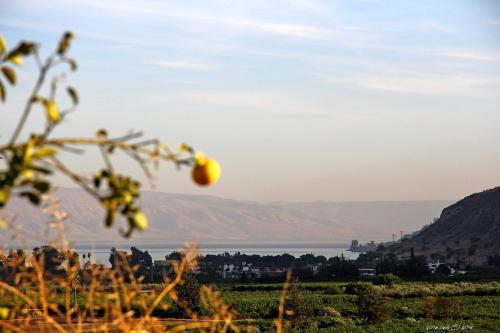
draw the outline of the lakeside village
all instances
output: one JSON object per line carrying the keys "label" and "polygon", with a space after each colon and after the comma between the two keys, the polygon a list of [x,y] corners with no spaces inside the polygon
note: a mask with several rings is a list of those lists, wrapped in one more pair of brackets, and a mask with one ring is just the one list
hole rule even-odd
{"label": "lakeside village", "polygon": [[[391,256],[370,262],[365,260],[368,255],[362,253],[358,259],[350,260],[343,255],[327,258],[321,255],[305,254],[298,257],[289,254],[275,255],[249,255],[238,252],[231,254],[227,252],[222,254],[210,254],[199,256],[196,267],[191,271],[200,281],[209,282],[213,281],[268,282],[279,282],[283,280],[289,268],[293,269],[293,274],[302,280],[324,280],[348,278],[373,278],[381,274],[392,273],[402,277],[417,278],[434,274],[440,274],[445,276],[460,275],[466,274],[466,271],[457,269],[447,264],[438,262],[427,262],[425,257],[414,256],[413,252],[404,260],[396,260]],[[163,282],[163,277],[173,274],[173,267],[172,262],[181,258],[181,253],[173,252],[165,256],[164,260],[153,260],[150,254],[132,246],[130,252],[111,248],[109,259],[110,267],[92,262],[90,253],[80,254],[72,250],[66,253],[50,246],[35,247],[30,255],[21,250],[10,250],[7,256],[0,254],[0,280],[7,281],[16,274],[13,270],[29,270],[31,262],[28,257],[44,258],[45,271],[54,275],[63,274],[68,261],[80,271],[82,276],[94,269],[105,270],[119,270],[125,267],[137,267],[136,276],[144,276],[145,282]],[[373,242],[363,245],[354,240],[351,247],[356,250],[372,248],[378,246]]]}

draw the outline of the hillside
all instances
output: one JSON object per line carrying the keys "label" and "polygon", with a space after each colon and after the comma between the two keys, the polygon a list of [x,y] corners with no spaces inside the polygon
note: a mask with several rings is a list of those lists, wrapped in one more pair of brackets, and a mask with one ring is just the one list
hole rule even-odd
{"label": "hillside", "polygon": [[420,233],[412,238],[388,247],[383,253],[392,252],[399,256],[407,255],[412,247],[416,255],[424,255],[428,258],[438,259],[452,263],[461,262],[467,264],[482,264],[486,262],[488,255],[500,254],[500,197],[500,186],[492,189],[471,195],[444,209],[436,222]]}
{"label": "hillside", "polygon": [[[353,239],[358,239],[363,242],[371,240],[379,241],[391,239],[393,232],[416,230],[438,215],[439,211],[451,202],[444,201],[347,202],[286,202],[272,203],[232,200],[209,196],[195,195],[171,194],[156,192],[144,192],[141,200],[142,205],[150,220],[150,227],[145,233],[134,235],[134,243],[176,244],[196,238],[205,243],[244,244],[267,243],[349,243]],[[94,199],[81,190],[61,188],[56,191],[56,195],[61,199],[61,206],[70,214],[66,224],[67,234],[70,239],[75,239],[81,244],[116,242],[120,241],[116,228],[108,230],[103,227],[103,210]],[[42,236],[46,226],[47,216],[17,197],[6,208],[17,215],[16,221],[26,230]]]}

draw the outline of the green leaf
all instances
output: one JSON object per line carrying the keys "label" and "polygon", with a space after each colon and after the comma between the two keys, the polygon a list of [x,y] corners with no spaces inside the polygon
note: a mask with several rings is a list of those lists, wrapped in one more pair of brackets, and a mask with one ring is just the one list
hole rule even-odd
{"label": "green leaf", "polygon": [[7,46],[5,40],[1,34],[0,35],[0,53],[3,53],[7,48]]}
{"label": "green leaf", "polygon": [[10,197],[10,193],[11,193],[10,189],[6,188],[2,188],[1,190],[0,188],[0,207],[6,206],[5,205],[8,201]]}
{"label": "green leaf", "polygon": [[2,102],[5,102],[6,97],[6,93],[5,88],[1,80],[0,82],[0,100],[1,98]]}
{"label": "green leaf", "polygon": [[10,67],[5,66],[1,68],[1,70],[3,74],[9,82],[10,84],[15,85],[17,80],[17,77],[15,71]]}
{"label": "green leaf", "polygon": [[101,184],[102,177],[100,173],[99,173],[94,176],[93,181],[95,188],[99,188]]}
{"label": "green leaf", "polygon": [[39,205],[41,200],[40,199],[39,195],[36,194],[31,192],[22,192],[21,191],[20,196],[25,197],[27,197],[31,203],[32,203],[35,205]]}
{"label": "green leaf", "polygon": [[33,186],[35,189],[42,193],[45,193],[49,191],[51,186],[49,182],[45,181],[38,181],[34,183]]}
{"label": "green leaf", "polygon": [[70,67],[71,71],[75,72],[78,68],[78,66],[75,60],[73,59],[67,59],[67,61]]}
{"label": "green leaf", "polygon": [[110,227],[114,224],[116,217],[116,213],[114,210],[110,209],[108,209],[107,212],[105,222],[106,227]]}
{"label": "green leaf", "polygon": [[69,86],[68,88],[67,86],[67,91],[71,98],[74,104],[78,104],[79,102],[79,97],[77,92],[73,87]]}
{"label": "green leaf", "polygon": [[58,153],[57,149],[45,147],[40,148],[40,149],[33,153],[32,158],[38,159],[42,158],[56,155]]}
{"label": "green leaf", "polygon": [[28,169],[47,175],[53,174],[51,173],[53,172],[49,169],[38,166],[34,166],[32,165],[28,167]]}
{"label": "green leaf", "polygon": [[19,52],[20,54],[26,56],[35,53],[37,49],[37,45],[35,43],[31,42],[26,42],[24,41],[19,44],[19,46],[12,52]]}
{"label": "green leaf", "polygon": [[101,129],[97,131],[96,135],[98,138],[105,139],[107,136],[108,135],[106,130],[105,129]]}
{"label": "green leaf", "polygon": [[69,49],[71,40],[75,37],[73,33],[69,31],[68,31],[64,33],[59,43],[57,53],[61,55],[64,55],[67,51]]}

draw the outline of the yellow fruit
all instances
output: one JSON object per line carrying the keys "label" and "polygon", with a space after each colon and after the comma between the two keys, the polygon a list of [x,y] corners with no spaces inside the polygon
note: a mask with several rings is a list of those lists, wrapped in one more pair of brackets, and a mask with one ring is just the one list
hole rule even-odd
{"label": "yellow fruit", "polygon": [[221,170],[219,163],[217,161],[210,159],[206,159],[203,164],[199,164],[194,167],[192,171],[192,175],[193,181],[197,184],[201,186],[205,186],[210,185],[216,183],[220,176]]}

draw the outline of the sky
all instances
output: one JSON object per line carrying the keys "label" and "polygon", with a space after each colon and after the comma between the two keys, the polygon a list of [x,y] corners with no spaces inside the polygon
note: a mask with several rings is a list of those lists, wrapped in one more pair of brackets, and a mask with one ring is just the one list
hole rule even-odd
{"label": "sky", "polygon": [[[0,30],[11,47],[22,39],[40,41],[42,56],[50,54],[63,31],[70,30],[78,35],[69,53],[79,64],[78,72],[67,75],[66,82],[78,89],[81,99],[80,107],[53,136],[93,136],[98,129],[105,127],[111,135],[120,136],[131,129],[144,131],[147,136],[176,145],[184,141],[220,162],[222,169],[221,181],[209,188],[198,188],[190,179],[190,170],[179,170],[165,163],[155,175],[154,191],[215,195],[227,198],[263,201],[353,201],[457,199],[500,184],[500,3],[493,1],[378,1],[374,0],[334,1],[277,0],[273,1],[108,1],[102,0],[68,1],[59,0],[21,1],[0,0]],[[4,143],[10,135],[36,77],[35,63],[31,59],[19,72],[19,85],[8,90],[8,102],[0,106],[0,142]],[[90,151],[85,157],[65,156],[74,169],[89,175],[101,165],[96,152]],[[121,157],[115,159],[119,169],[143,179],[136,165]],[[37,110],[24,136],[43,125],[42,110]],[[57,178],[60,186],[71,186],[68,180]],[[69,102],[61,95],[60,104]]]}

